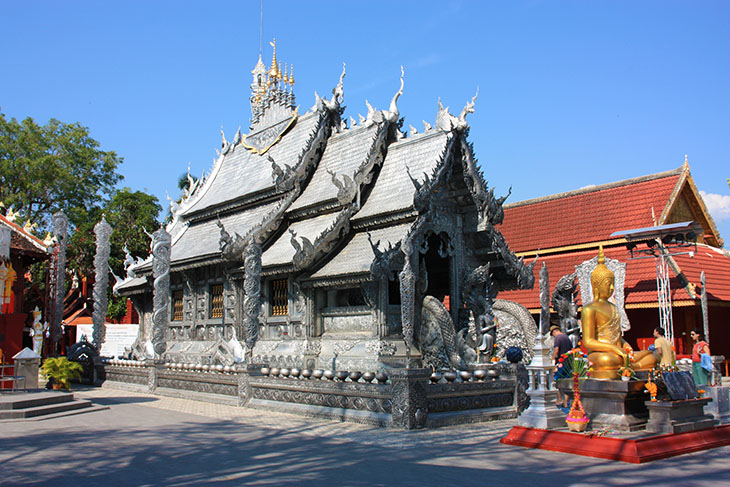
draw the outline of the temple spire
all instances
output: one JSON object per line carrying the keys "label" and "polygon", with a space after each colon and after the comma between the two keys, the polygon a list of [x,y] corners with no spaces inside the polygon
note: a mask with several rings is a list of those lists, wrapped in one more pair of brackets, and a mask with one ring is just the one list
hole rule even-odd
{"label": "temple spire", "polygon": [[278,59],[276,49],[276,37],[270,44],[272,48],[272,59],[269,68],[262,62],[262,54],[259,54],[258,61],[252,72],[253,78],[250,97],[251,107],[251,121],[253,125],[266,118],[264,114],[269,111],[288,113],[296,108],[296,100],[293,91],[294,80],[293,71],[293,66]]}

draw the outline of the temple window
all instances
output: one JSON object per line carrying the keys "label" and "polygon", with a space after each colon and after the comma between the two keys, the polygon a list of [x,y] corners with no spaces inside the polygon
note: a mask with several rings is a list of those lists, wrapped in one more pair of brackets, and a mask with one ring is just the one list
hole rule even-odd
{"label": "temple window", "polygon": [[279,279],[270,281],[270,311],[272,316],[282,316],[288,314],[288,279]]}
{"label": "temple window", "polygon": [[214,284],[210,286],[210,300],[211,304],[210,311],[210,318],[219,318],[223,317],[223,303],[224,299],[223,294],[223,284]]}
{"label": "temple window", "polygon": [[346,289],[340,289],[336,291],[336,301],[335,305],[338,307],[345,307],[360,306],[365,305],[365,302],[363,294],[360,288],[350,288]]}
{"label": "temple window", "polygon": [[174,290],[172,294],[172,321],[181,321],[183,318],[183,290],[181,289],[179,290]]}

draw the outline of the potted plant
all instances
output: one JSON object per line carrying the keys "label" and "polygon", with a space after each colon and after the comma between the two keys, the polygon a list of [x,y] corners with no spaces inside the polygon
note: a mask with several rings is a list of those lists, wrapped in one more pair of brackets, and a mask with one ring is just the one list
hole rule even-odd
{"label": "potted plant", "polygon": [[54,389],[70,389],[70,379],[79,379],[83,370],[82,365],[76,362],[69,361],[66,357],[51,357],[46,359],[41,367],[41,371],[46,378],[52,381]]}

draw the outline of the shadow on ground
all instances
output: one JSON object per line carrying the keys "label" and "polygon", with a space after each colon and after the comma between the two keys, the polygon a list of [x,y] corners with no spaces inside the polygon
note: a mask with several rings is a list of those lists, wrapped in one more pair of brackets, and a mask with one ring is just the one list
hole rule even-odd
{"label": "shadow on ground", "polygon": [[[88,427],[70,428],[59,421],[45,427],[0,437],[0,485],[53,486],[103,485],[108,486],[237,486],[241,485],[436,486],[465,485],[536,486],[659,485],[708,485],[730,476],[727,458],[728,448],[663,460],[644,465],[633,465],[500,445],[498,440],[506,430],[483,425],[455,430],[452,437],[445,429],[435,436],[427,431],[399,432],[372,429],[322,436],[316,423],[281,429],[255,424],[190,418],[181,414],[187,421],[168,421],[164,412],[132,405],[127,428],[115,424],[111,415],[107,425],[96,422],[100,415],[87,416]],[[108,398],[107,403],[123,402],[130,398]]]}

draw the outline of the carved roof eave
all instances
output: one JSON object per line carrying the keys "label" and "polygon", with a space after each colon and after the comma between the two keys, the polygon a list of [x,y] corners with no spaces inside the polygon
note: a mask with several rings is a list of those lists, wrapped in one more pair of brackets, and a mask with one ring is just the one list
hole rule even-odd
{"label": "carved roof eave", "polygon": [[324,278],[314,279],[316,278],[304,278],[299,281],[303,287],[324,288],[329,288],[346,287],[364,282],[370,282],[374,280],[373,276],[368,272],[364,273],[359,273],[347,274],[336,276],[331,276]]}
{"label": "carved roof eave", "polygon": [[278,198],[286,197],[287,192],[278,190],[273,186],[264,190],[246,195],[236,199],[192,213],[188,217],[186,221],[190,223],[195,223],[215,218],[239,211],[245,210],[249,207],[263,205]]}
{"label": "carved roof eave", "polygon": [[129,296],[142,294],[149,290],[149,279],[145,278],[147,276],[142,276],[144,280],[135,285],[130,285],[130,283],[125,283],[124,281],[114,286],[114,292],[120,296]]}
{"label": "carved roof eave", "polygon": [[502,223],[504,215],[503,204],[511,192],[511,187],[506,196],[499,198],[495,198],[493,189],[489,190],[485,179],[482,172],[478,167],[471,143],[467,142],[465,132],[460,135],[460,142],[463,154],[462,161],[463,167],[464,181],[477,207],[479,218],[478,227],[482,229]]}
{"label": "carved roof eave", "polygon": [[331,252],[332,252],[350,231],[350,220],[357,210],[356,204],[351,204],[340,211],[332,224],[318,235],[313,243],[303,240],[301,245],[296,239],[296,235],[292,232],[291,242],[295,249],[295,253],[292,260],[293,265],[295,270],[303,270],[308,269],[314,264],[321,261]]}
{"label": "carved roof eave", "polygon": [[351,223],[353,230],[360,230],[364,229],[373,230],[381,227],[388,226],[415,220],[418,215],[419,214],[413,207],[403,210],[399,210],[394,212],[381,214],[355,221]]}

